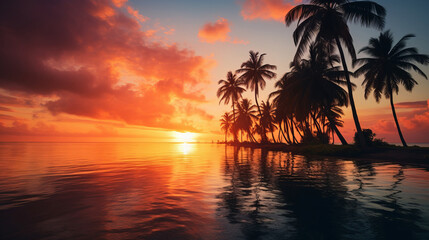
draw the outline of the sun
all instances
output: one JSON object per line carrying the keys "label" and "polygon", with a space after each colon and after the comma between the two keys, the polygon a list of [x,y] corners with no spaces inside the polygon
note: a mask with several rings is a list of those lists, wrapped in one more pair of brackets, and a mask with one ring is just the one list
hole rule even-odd
{"label": "sun", "polygon": [[191,142],[195,142],[196,133],[188,132],[174,132],[175,141],[178,142],[186,143]]}

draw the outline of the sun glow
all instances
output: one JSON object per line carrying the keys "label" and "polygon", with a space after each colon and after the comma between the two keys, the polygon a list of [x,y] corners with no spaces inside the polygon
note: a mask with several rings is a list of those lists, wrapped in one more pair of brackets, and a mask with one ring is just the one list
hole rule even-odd
{"label": "sun glow", "polygon": [[175,141],[178,142],[186,143],[191,142],[195,142],[196,134],[197,133],[187,132],[174,132]]}

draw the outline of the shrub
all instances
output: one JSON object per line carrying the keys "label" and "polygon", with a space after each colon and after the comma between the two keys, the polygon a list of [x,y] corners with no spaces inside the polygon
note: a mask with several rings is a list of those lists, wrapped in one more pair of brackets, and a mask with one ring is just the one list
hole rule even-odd
{"label": "shrub", "polygon": [[[381,139],[375,138],[376,134],[370,129],[364,129],[362,130],[364,137],[364,139],[368,147],[369,146],[385,146],[390,145],[382,140],[384,139]],[[354,136],[355,145],[361,145],[360,142],[360,140],[356,132]]]}

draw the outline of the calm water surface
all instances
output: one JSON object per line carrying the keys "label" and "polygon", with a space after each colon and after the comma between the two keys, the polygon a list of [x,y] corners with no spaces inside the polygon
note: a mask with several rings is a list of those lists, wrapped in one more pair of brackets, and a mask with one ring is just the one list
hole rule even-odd
{"label": "calm water surface", "polygon": [[425,169],[391,163],[377,163],[331,158],[312,158],[284,153],[230,147],[212,144],[90,143],[0,143],[0,239],[429,239],[429,171]]}

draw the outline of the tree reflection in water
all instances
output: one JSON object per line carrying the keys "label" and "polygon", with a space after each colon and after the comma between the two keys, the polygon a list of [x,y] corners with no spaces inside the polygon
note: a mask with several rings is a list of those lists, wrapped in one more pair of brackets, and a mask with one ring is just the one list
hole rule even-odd
{"label": "tree reflection in water", "polygon": [[315,158],[309,158],[288,153],[232,147],[225,147],[224,176],[229,183],[218,197],[220,199],[218,213],[227,219],[230,223],[238,226],[245,239],[399,239],[417,239],[427,233],[418,224],[421,212],[415,208],[401,203],[401,183],[405,179],[403,165],[391,176],[393,183],[386,188],[380,189],[374,180],[377,176],[377,169],[383,170],[383,166],[375,167],[369,162],[358,161],[352,162],[339,159]]}

